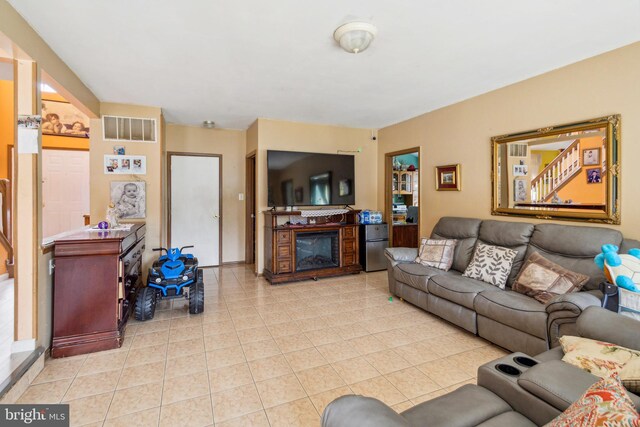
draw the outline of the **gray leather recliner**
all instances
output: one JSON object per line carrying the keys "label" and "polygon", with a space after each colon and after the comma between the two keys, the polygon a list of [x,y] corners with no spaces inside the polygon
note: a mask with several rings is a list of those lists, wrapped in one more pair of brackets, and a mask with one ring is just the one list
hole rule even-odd
{"label": "gray leather recliner", "polygon": [[[575,333],[575,320],[586,307],[600,305],[601,294],[597,286],[606,279],[593,260],[605,243],[621,246],[623,251],[631,247],[640,247],[640,242],[623,238],[619,231],[600,227],[586,227],[552,224],[540,224],[467,218],[442,217],[433,229],[431,239],[457,239],[452,268],[447,272],[415,263],[418,249],[400,248],[387,249],[389,288],[391,293],[444,319],[507,349],[528,354],[538,354],[556,345],[559,335]],[[545,305],[525,295],[510,290],[527,256],[537,251],[546,258],[573,271],[588,275],[590,279],[581,292],[557,296]],[[489,284],[462,276],[472,257],[477,242],[509,248],[518,251],[504,291]]]}

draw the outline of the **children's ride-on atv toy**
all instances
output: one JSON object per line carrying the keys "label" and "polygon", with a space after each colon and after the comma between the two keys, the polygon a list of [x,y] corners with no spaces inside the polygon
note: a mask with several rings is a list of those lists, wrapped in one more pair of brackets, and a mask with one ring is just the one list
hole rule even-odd
{"label": "children's ride-on atv toy", "polygon": [[198,260],[192,254],[183,254],[182,251],[193,246],[185,246],[179,249],[175,248],[157,248],[153,251],[165,251],[166,255],[161,255],[149,270],[147,286],[139,290],[135,306],[135,319],[141,321],[153,319],[155,311],[157,299],[186,297],[189,302],[189,313],[194,314],[202,313],[204,308],[204,295],[203,272],[198,267]]}

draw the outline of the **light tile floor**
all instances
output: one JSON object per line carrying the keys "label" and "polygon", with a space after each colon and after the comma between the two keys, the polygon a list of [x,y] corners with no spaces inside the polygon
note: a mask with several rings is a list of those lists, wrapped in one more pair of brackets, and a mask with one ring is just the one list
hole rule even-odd
{"label": "light tile floor", "polygon": [[389,302],[386,272],[381,272],[271,286],[263,278],[256,278],[249,267],[239,266],[205,270],[205,313],[190,316],[184,300],[162,301],[152,322],[129,321],[122,349],[47,361],[44,369],[19,400],[26,403],[70,403],[72,425],[109,426],[273,426],[317,426],[324,407],[337,396],[353,393],[376,397],[400,411],[469,383],[475,383],[477,366],[506,354],[504,350],[395,298]]}

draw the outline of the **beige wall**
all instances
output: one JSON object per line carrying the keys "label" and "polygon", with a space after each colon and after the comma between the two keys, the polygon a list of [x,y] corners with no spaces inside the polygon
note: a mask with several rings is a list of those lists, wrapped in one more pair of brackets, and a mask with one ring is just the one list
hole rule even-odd
{"label": "beige wall", "polygon": [[3,33],[17,46],[14,55],[20,55],[20,51],[24,52],[32,59],[37,62],[38,66],[46,71],[47,75],[55,82],[56,89],[63,89],[65,98],[80,108],[91,117],[95,117],[99,114],[100,102],[94,95],[75,74],[56,54],[48,45],[11,6],[6,0],[0,0],[0,27]]}
{"label": "beige wall", "polygon": [[[149,266],[156,254],[150,250],[160,246],[163,241],[164,202],[163,204],[164,191],[162,187],[162,154],[164,147],[164,133],[161,124],[162,115],[161,108],[108,103],[101,103],[101,114],[130,117],[149,118],[157,119],[157,143],[103,141],[102,121],[98,119],[91,119],[90,158],[90,196],[91,220],[93,224],[105,219],[107,207],[110,201],[110,182],[115,181],[141,180],[146,182],[146,220],[133,220],[127,219],[126,222],[133,222],[142,221],[146,222],[146,250],[144,255],[145,267]],[[104,154],[113,154],[113,145],[124,145],[127,155],[146,155],[146,175],[120,175],[104,173]]]}
{"label": "beige wall", "polygon": [[[619,229],[628,237],[640,238],[640,200],[635,193],[635,183],[640,181],[640,169],[636,164],[640,156],[640,85],[637,80],[640,73],[640,42],[631,45],[423,115],[380,130],[379,143],[378,170],[383,170],[384,153],[415,146],[422,146],[422,160],[425,173],[421,174],[421,231],[428,234],[439,218],[446,215],[486,218],[490,218],[491,189],[490,180],[491,166],[490,137],[498,135],[555,125],[618,113],[622,114],[622,225],[610,227]],[[462,192],[435,192],[434,166],[461,162],[462,168]],[[378,174],[378,208],[383,209],[384,175]],[[516,222],[532,220],[511,218]]]}
{"label": "beige wall", "polygon": [[239,200],[239,194],[245,192],[245,172],[246,132],[237,130],[209,129],[198,127],[167,124],[166,129],[166,152],[218,154],[222,156],[222,263],[244,261],[245,229],[245,202]]}
{"label": "beige wall", "polygon": [[266,158],[267,150],[285,150],[330,153],[335,153],[339,150],[354,151],[361,148],[363,152],[355,153],[355,191],[356,199],[355,208],[375,208],[377,204],[376,182],[377,170],[376,163],[377,155],[377,143],[371,140],[371,130],[322,125],[298,123],[265,119],[260,119],[251,126],[249,133],[253,142],[247,144],[248,153],[253,145],[255,137],[251,135],[257,134],[256,179],[257,183],[256,194],[257,203],[256,244],[257,271],[262,272],[264,265],[264,220],[263,211],[269,209],[267,205],[267,169]]}

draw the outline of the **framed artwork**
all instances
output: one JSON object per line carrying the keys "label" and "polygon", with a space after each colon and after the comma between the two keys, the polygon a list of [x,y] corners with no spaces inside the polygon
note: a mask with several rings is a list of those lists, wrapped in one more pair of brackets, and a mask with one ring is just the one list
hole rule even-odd
{"label": "framed artwork", "polygon": [[514,179],[514,201],[517,202],[524,202],[527,200],[526,187],[526,180],[522,178],[516,178],[518,179]]}
{"label": "framed artwork", "polygon": [[71,104],[66,102],[42,100],[42,133],[46,135],[67,136],[72,137],[89,138],[90,132],[90,121],[88,116]]}
{"label": "framed artwork", "polygon": [[295,202],[298,203],[302,203],[303,201],[304,190],[302,186],[300,186],[295,188],[294,193]]}
{"label": "framed artwork", "polygon": [[104,174],[127,174],[142,175],[146,174],[146,156],[134,156],[112,155],[104,155]]}
{"label": "framed artwork", "polygon": [[455,165],[436,166],[436,191],[461,191],[461,168],[460,164],[453,164]]}
{"label": "framed artwork", "polygon": [[349,179],[343,179],[339,181],[339,196],[346,196],[351,195],[351,180]]}
{"label": "framed artwork", "polygon": [[589,168],[591,169],[586,169],[587,181],[588,184],[591,184],[602,183],[602,168]]}
{"label": "framed artwork", "polygon": [[526,165],[521,164],[519,165],[514,165],[513,168],[513,175],[516,176],[526,176],[528,171]]}
{"label": "framed artwork", "polygon": [[582,151],[583,157],[583,165],[588,166],[594,166],[600,164],[600,148],[593,148],[591,149],[585,149]]}
{"label": "framed artwork", "polygon": [[110,183],[110,200],[113,203],[119,218],[141,219],[146,217],[146,185],[144,181],[115,181]]}

